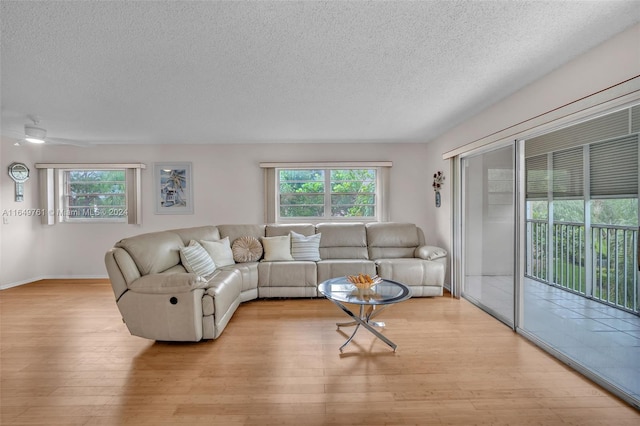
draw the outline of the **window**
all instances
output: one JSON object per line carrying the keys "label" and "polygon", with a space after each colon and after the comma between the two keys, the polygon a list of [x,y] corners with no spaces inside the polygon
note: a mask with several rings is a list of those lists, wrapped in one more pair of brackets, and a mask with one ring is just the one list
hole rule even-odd
{"label": "window", "polygon": [[279,217],[287,219],[292,218],[365,218],[370,219],[376,217],[376,191],[377,171],[373,169],[278,169]]}
{"label": "window", "polygon": [[553,218],[554,222],[560,222],[582,224],[584,223],[585,215],[585,208],[583,200],[568,200],[561,199],[553,201]]}
{"label": "window", "polygon": [[128,210],[127,206],[126,191],[127,186],[125,169],[103,170],[62,170],[63,179],[61,199],[62,211],[62,222],[97,220],[105,220],[126,222]]}
{"label": "window", "polygon": [[351,163],[347,164],[333,163],[279,164],[266,163],[260,164],[265,170],[266,195],[266,222],[281,222],[302,220],[315,222],[348,220],[363,221],[377,221],[386,220],[385,193],[388,183],[388,173],[391,163]]}
{"label": "window", "polygon": [[116,222],[135,224],[141,224],[141,202],[140,198],[141,178],[140,170],[145,168],[145,164],[36,164],[39,174],[41,192],[40,201],[43,223],[51,225],[55,223],[93,223]]}
{"label": "window", "polygon": [[526,218],[529,220],[548,220],[548,201],[544,200],[540,201],[531,200],[527,200],[526,204],[527,206]]}
{"label": "window", "polygon": [[614,225],[638,227],[638,198],[624,198],[620,199],[591,199],[590,211],[592,224],[601,225]]}

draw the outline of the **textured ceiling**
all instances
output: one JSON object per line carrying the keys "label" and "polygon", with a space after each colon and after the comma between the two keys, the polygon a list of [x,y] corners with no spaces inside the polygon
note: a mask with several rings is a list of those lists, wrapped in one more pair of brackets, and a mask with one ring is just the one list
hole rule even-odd
{"label": "textured ceiling", "polygon": [[187,1],[2,1],[0,19],[2,136],[19,139],[29,115],[37,116],[50,137],[90,143],[196,143],[342,141],[426,142],[640,20],[639,1],[463,1],[362,2],[270,1],[251,2]]}

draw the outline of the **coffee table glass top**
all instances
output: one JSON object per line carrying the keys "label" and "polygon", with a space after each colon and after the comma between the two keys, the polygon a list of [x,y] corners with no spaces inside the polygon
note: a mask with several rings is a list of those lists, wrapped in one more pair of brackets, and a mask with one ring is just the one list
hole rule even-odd
{"label": "coffee table glass top", "polygon": [[359,289],[353,284],[348,281],[346,277],[338,277],[323,282],[318,285],[318,291],[329,299],[345,303],[349,303],[363,305],[386,305],[400,302],[410,298],[411,294],[410,289],[405,285],[391,280],[383,279],[381,283],[376,284],[369,289],[363,290]]}

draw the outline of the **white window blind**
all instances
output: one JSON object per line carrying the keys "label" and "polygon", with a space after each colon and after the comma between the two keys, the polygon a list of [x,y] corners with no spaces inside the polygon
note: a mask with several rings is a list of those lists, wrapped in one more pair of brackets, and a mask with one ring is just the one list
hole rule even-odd
{"label": "white window blind", "polygon": [[527,140],[525,146],[525,157],[535,156],[546,153],[585,145],[591,143],[628,135],[630,128],[635,123],[630,123],[631,117],[630,109],[628,108],[613,113],[548,133]]}
{"label": "white window blind", "polygon": [[553,171],[552,175],[553,183],[553,198],[582,197],[584,193],[583,152],[583,147],[578,147],[567,150],[553,153]]}
{"label": "white window blind", "polygon": [[[527,185],[526,194],[528,199],[541,199],[547,197],[545,191],[549,182],[543,179],[551,180],[553,198],[573,198],[582,197],[587,190],[592,197],[618,198],[639,196],[639,161],[640,104],[630,107],[536,137],[525,141],[525,157]],[[547,153],[552,157],[552,172],[550,176],[545,173]],[[588,167],[589,172],[586,183],[583,171]]]}
{"label": "white window blind", "polygon": [[631,133],[639,133],[640,131],[640,105],[636,106],[631,108]]}
{"label": "white window blind", "polygon": [[622,196],[637,197],[639,174],[638,170],[639,154],[639,139],[637,134],[614,140],[592,144],[590,148],[590,192],[592,197],[605,196]]}
{"label": "white window blind", "polygon": [[548,196],[549,178],[548,165],[548,154],[544,154],[538,156],[527,158],[525,162],[526,170],[526,195],[527,199],[546,199]]}

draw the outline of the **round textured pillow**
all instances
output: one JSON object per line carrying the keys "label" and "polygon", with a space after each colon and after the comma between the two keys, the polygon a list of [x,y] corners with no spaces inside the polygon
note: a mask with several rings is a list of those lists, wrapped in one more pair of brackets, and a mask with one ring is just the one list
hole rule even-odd
{"label": "round textured pillow", "polygon": [[246,236],[238,238],[233,242],[232,249],[234,261],[238,263],[251,262],[259,261],[263,253],[263,247],[259,240],[254,237]]}

